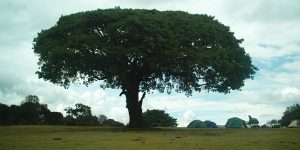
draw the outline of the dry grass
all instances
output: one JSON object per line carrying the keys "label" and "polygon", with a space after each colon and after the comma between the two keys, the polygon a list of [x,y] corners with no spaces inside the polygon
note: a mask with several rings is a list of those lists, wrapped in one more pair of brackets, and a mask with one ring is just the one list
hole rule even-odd
{"label": "dry grass", "polygon": [[143,149],[148,150],[161,149],[184,150],[182,149],[221,150],[237,150],[246,149],[253,150],[257,149],[262,150],[280,150],[284,149],[289,150],[300,150],[300,129],[197,129],[175,128],[140,129],[136,130],[119,128],[97,127],[81,127],[59,126],[8,126],[6,127],[0,127],[0,150],[7,150],[13,149],[20,150],[55,150],[59,149],[68,150],[92,150],[96,149],[107,150],[113,149],[114,150],[128,150]]}

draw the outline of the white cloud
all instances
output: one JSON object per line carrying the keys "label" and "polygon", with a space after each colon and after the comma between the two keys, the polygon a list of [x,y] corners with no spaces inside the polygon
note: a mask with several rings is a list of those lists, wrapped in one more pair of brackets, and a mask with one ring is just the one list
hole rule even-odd
{"label": "white cloud", "polygon": [[290,105],[299,102],[300,90],[299,88],[293,87],[284,87],[284,88],[264,89],[259,91],[255,90],[250,91],[242,91],[236,95],[234,97],[241,100],[246,101],[252,104],[272,104],[276,105],[283,104]]}
{"label": "white cloud", "polygon": [[268,84],[272,85],[277,84],[277,85],[282,87],[287,86],[295,86],[299,87],[300,77],[299,79],[300,72],[290,72],[276,71],[260,70],[261,77],[260,81],[264,83],[262,84]]}
{"label": "white cloud", "polygon": [[[283,64],[283,68],[289,70],[287,71],[296,72],[299,73],[296,75],[300,75],[300,59],[296,57],[297,60],[291,61],[293,62]],[[300,56],[300,53],[299,54]]]}
{"label": "white cloud", "polygon": [[179,126],[184,126],[185,127],[192,121],[196,119],[196,116],[194,112],[192,111],[187,111],[183,114],[182,119],[183,117],[183,122],[181,122],[180,121]]}
{"label": "white cloud", "polygon": [[113,118],[115,120],[123,123],[126,124],[129,122],[129,118],[128,111],[126,108],[120,107],[113,107],[109,113],[108,116],[108,118]]}
{"label": "white cloud", "polygon": [[293,103],[299,102],[300,93],[300,89],[299,89],[295,87],[287,87],[283,89],[282,89],[280,93],[281,101],[286,102],[293,102],[291,103],[295,102]]}

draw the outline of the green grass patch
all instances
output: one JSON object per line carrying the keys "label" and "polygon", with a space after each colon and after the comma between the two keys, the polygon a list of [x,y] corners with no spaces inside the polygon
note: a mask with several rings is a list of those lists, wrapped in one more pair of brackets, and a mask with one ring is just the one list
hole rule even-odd
{"label": "green grass patch", "polygon": [[293,150],[300,150],[300,129],[198,129],[176,128],[164,128],[142,129],[108,128],[110,127],[83,127],[61,126],[6,126],[4,127],[0,127],[0,150],[54,150],[58,149],[69,150],[112,150],[137,150],[143,149],[147,150],[160,149],[180,150],[185,149],[193,149],[210,150],[214,149],[227,150],[236,150],[247,149],[251,150],[255,149],[264,150],[280,150],[284,149]]}

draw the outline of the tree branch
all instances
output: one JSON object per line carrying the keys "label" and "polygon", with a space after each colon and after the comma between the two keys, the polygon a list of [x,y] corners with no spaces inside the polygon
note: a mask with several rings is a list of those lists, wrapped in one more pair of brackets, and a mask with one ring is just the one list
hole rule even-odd
{"label": "tree branch", "polygon": [[153,80],[154,79],[158,77],[154,76],[152,77],[143,77],[142,80],[145,81]]}
{"label": "tree branch", "polygon": [[120,92],[119,96],[122,96],[123,94],[126,95],[127,93],[127,92],[123,87],[121,94]]}
{"label": "tree branch", "polygon": [[146,94],[146,92],[144,92],[139,102],[139,104],[141,107]]}

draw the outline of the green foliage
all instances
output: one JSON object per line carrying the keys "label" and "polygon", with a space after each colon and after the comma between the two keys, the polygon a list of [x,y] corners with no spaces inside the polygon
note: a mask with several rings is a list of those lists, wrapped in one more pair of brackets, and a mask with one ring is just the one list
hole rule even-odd
{"label": "green foliage", "polygon": [[59,125],[63,124],[63,116],[61,112],[48,112],[45,117],[46,117],[46,124],[53,125]]}
{"label": "green foliage", "polygon": [[43,104],[39,103],[39,98],[35,95],[30,95],[26,97],[24,101],[22,101],[20,106],[14,105],[8,106],[0,103],[0,125],[8,125],[29,124],[34,125],[39,124],[49,124],[54,125],[63,124],[63,115],[59,112],[51,112],[48,108],[46,104]]}
{"label": "green foliage", "polygon": [[287,127],[293,120],[300,119],[300,105],[298,104],[294,104],[294,105],[287,107],[285,111],[283,117],[282,115],[281,123],[283,126]]}
{"label": "green foliage", "polygon": [[80,103],[76,103],[78,104],[75,104],[75,108],[73,108],[69,107],[65,109],[65,110],[67,114],[67,115],[71,116],[75,118],[86,117],[86,116],[90,116],[92,115],[91,111],[91,107],[84,105]]}
{"label": "green foliage", "polygon": [[104,122],[108,119],[107,116],[106,116],[102,114],[100,114],[98,118],[99,123],[100,125],[104,125]]}
{"label": "green foliage", "polygon": [[22,118],[22,124],[39,124],[45,122],[45,118],[44,118],[47,112],[49,112],[49,110],[47,107],[47,105],[41,104],[39,102],[39,98],[35,95],[30,95],[25,98],[25,101],[22,102],[20,106],[20,111]]}
{"label": "green foliage", "polygon": [[0,103],[0,125],[5,125],[9,124],[10,120],[9,119],[10,110],[9,106],[8,106],[4,104]]}
{"label": "green foliage", "polygon": [[35,104],[39,103],[39,99],[38,96],[34,95],[29,95],[25,97],[25,100],[21,103],[37,103]]}
{"label": "green foliage", "polygon": [[146,110],[143,114],[144,124],[145,122],[146,126],[153,127],[175,127],[179,124],[177,124],[177,119],[176,119],[172,117],[167,113],[163,110],[154,109],[152,110]]}
{"label": "green foliage", "polygon": [[10,121],[9,121],[10,123],[8,124],[14,124],[19,125],[17,124],[22,124],[22,120],[23,120],[22,118],[20,106],[15,105],[11,105],[10,108],[9,117]]}
{"label": "green foliage", "polygon": [[193,90],[197,91],[206,90],[228,93],[231,90],[236,90],[243,86],[245,79],[252,78],[257,68],[252,65],[250,56],[244,50],[240,45],[243,40],[236,39],[228,27],[222,24],[211,16],[195,14],[189,14],[185,12],[177,11],[164,11],[137,9],[99,9],[97,10],[77,13],[61,17],[56,25],[46,30],[42,30],[34,40],[33,50],[39,57],[39,63],[40,68],[37,72],[39,77],[57,84],[68,87],[71,82],[82,82],[87,85],[95,81],[100,80],[104,81],[102,87],[117,88],[125,88],[124,86],[133,79],[139,84],[140,91],[144,91],[157,90],[161,92],[167,91],[169,93],[174,89],[178,92],[184,92],[188,95],[192,94]]}
{"label": "green foliage", "polygon": [[78,104],[75,104],[75,108],[73,108],[69,107],[65,109],[67,115],[65,119],[66,123],[69,125],[97,125],[99,124],[98,119],[96,116],[92,116],[91,109],[89,106],[84,105],[80,103],[76,103]]}
{"label": "green foliage", "polygon": [[259,123],[259,122],[256,118],[252,118],[250,115],[248,116],[249,118],[248,124],[252,127],[257,127]]}
{"label": "green foliage", "polygon": [[24,124],[29,125],[36,125],[40,124],[47,125],[69,125],[76,126],[74,125],[86,126],[90,126],[99,125],[100,120],[100,125],[109,126],[124,126],[124,124],[116,121],[112,119],[107,119],[106,115],[99,115],[99,119],[95,116],[92,115],[90,107],[79,103],[75,104],[75,108],[68,107],[64,110],[67,112],[67,116],[65,118],[61,112],[51,112],[48,108],[46,104],[40,104],[37,96],[33,95],[29,95],[22,101],[20,106],[14,105],[8,106],[4,104],[0,103],[0,125],[20,125]]}
{"label": "green foliage", "polygon": [[67,125],[72,126],[76,126],[77,124],[77,120],[73,117],[70,115],[66,115],[68,116],[64,117],[64,123]]}

